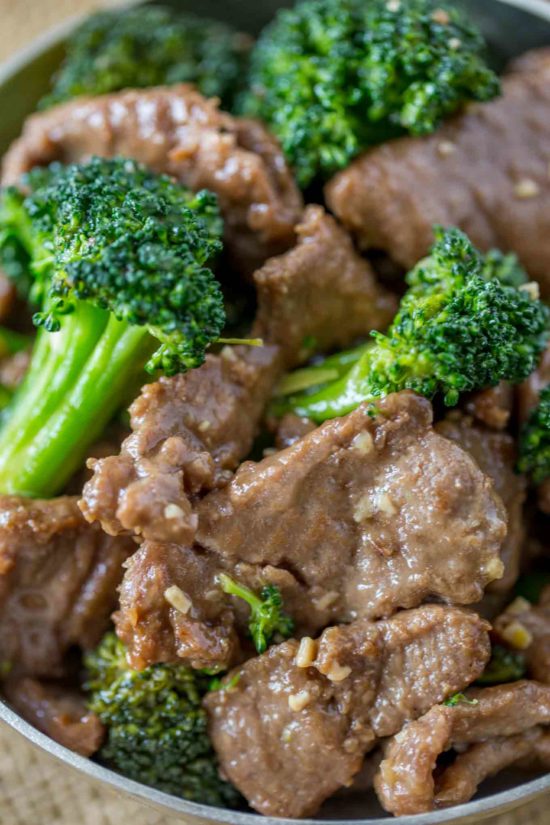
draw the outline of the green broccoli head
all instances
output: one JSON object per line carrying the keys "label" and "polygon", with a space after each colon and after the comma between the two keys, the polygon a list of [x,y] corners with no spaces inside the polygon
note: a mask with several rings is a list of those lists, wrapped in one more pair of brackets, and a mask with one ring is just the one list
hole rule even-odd
{"label": "green broccoli head", "polygon": [[484,41],[478,30],[461,11],[446,2],[435,0],[304,0],[291,10],[282,9],[261,35],[252,53],[250,79],[251,91],[243,96],[243,110],[264,119],[278,137],[301,185],[305,186],[318,177],[326,177],[346,164],[364,148],[407,132],[417,136],[432,132],[444,117],[469,100],[487,100],[499,93],[499,81],[483,60]]}
{"label": "green broccoli head", "polygon": [[201,699],[209,689],[212,677],[181,665],[155,665],[140,671],[131,670],[126,663],[125,648],[113,633],[108,633],[95,651],[88,653],[85,658],[89,707],[96,713],[107,729],[107,740],[98,754],[101,759],[130,778],[196,802],[233,807],[241,801],[238,792],[220,777],[214,752],[207,733],[207,718]]}
{"label": "green broccoli head", "polygon": [[207,264],[221,248],[222,224],[215,195],[205,191],[194,194],[163,175],[155,175],[133,160],[92,158],[87,164],[65,166],[57,164],[30,172],[23,182],[28,194],[12,187],[4,192],[1,210],[2,223],[29,238],[35,278],[33,300],[46,307],[35,314],[34,322],[52,332],[60,329],[63,316],[74,310],[75,302],[86,300],[112,312],[118,320],[145,327],[162,345],[148,362],[148,370],[162,369],[168,375],[202,363],[206,347],[219,336],[225,320],[221,290]]}
{"label": "green broccoli head", "polygon": [[15,259],[26,259],[31,282],[29,297],[36,307],[35,322],[39,328],[27,377],[16,393],[0,426],[0,489],[3,493],[42,496],[56,494],[81,462],[89,445],[98,437],[111,416],[127,402],[145,368],[171,374],[202,364],[207,346],[218,338],[225,319],[221,289],[207,265],[221,247],[222,224],[214,195],[204,192],[193,194],[166,176],[155,175],[132,160],[92,158],[88,163],[33,170],[23,182],[27,190],[5,189],[0,200],[0,251],[7,248],[11,264],[17,244],[23,252]]}
{"label": "green broccoli head", "polygon": [[373,400],[408,388],[430,398],[439,393],[448,406],[456,405],[461,393],[496,385],[501,380],[518,383],[525,379],[535,368],[548,339],[549,311],[528,289],[510,285],[520,277],[516,261],[499,255],[482,256],[460,230],[435,228],[436,240],[429,257],[419,263],[407,276],[408,290],[402,299],[398,313],[386,335],[373,331],[374,342],[364,350],[352,368],[337,380],[313,392],[294,396],[276,405],[276,412],[292,411],[319,421],[347,413],[363,401]]}
{"label": "green broccoli head", "polygon": [[294,623],[291,617],[284,612],[281,594],[279,588],[273,585],[267,585],[262,588],[259,596],[248,588],[235,581],[226,574],[220,574],[219,581],[224,592],[243,600],[250,606],[249,634],[259,654],[265,652],[272,641],[278,637],[284,639],[290,637],[294,630]]}
{"label": "green broccoli head", "polygon": [[518,470],[530,475],[534,484],[538,485],[550,477],[550,384],[541,391],[538,406],[532,411],[528,420],[522,429],[520,436]]}
{"label": "green broccoli head", "polygon": [[96,95],[124,89],[188,82],[195,84],[206,97],[219,97],[225,108],[231,108],[235,96],[243,86],[252,39],[220,22],[180,13],[164,7],[143,6],[131,9],[102,11],[89,17],[69,39],[66,58],[54,78],[52,91],[40,102],[42,109],[80,95]]}

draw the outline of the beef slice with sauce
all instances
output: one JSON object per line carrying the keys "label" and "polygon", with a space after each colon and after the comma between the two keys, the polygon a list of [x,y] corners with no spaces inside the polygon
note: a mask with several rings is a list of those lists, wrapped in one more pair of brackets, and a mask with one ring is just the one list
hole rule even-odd
{"label": "beef slice with sauce", "polygon": [[78,508],[76,498],[65,497],[44,501],[0,496],[0,661],[9,664],[15,674],[50,677],[62,674],[64,657],[70,646],[93,647],[108,627],[110,614],[116,604],[116,589],[123,575],[122,562],[136,549],[133,540],[124,537],[113,539],[85,521]]}
{"label": "beef slice with sauce", "polygon": [[280,585],[287,609],[305,632],[314,632],[331,622],[388,615],[400,607],[413,607],[431,596],[454,604],[467,604],[480,599],[486,586],[504,573],[499,552],[506,535],[506,515],[492,482],[460,447],[433,431],[431,403],[407,391],[378,402],[376,415],[364,404],[347,416],[326,423],[282,451],[258,463],[244,462],[229,485],[202,499],[195,508],[199,520],[198,545],[218,555],[223,566],[232,568],[239,581],[260,576],[266,565],[286,572],[289,583]]}
{"label": "beef slice with sauce", "polygon": [[534,605],[522,597],[517,597],[507,607],[493,622],[493,633],[499,643],[522,655],[525,659],[526,666],[529,677],[543,683],[550,684],[550,587],[546,587],[542,594],[538,604]]}
{"label": "beef slice with sauce", "polygon": [[123,91],[90,98],[80,98],[30,116],[25,123],[21,137],[14,142],[4,158],[2,184],[16,184],[24,173],[36,166],[44,166],[55,160],[65,163],[80,162],[93,155],[102,157],[125,156],[143,163],[154,171],[171,175],[195,191],[205,188],[217,193],[224,218],[226,244],[238,266],[250,273],[267,258],[290,247],[294,240],[294,227],[300,217],[302,206],[301,196],[276,141],[259,122],[235,117],[219,110],[217,100],[204,98],[191,85],[180,85]]}
{"label": "beef slice with sauce", "polygon": [[225,688],[208,694],[204,702],[209,716],[209,731],[223,772],[243,794],[254,809],[266,815],[292,817],[314,815],[324,800],[341,788],[351,785],[363,764],[365,754],[374,747],[378,739],[398,731],[408,719],[415,719],[433,705],[471,682],[481,672],[489,654],[488,625],[473,613],[437,605],[427,605],[414,610],[404,611],[387,620],[372,622],[365,620],[325,630],[317,641],[306,637],[299,643],[293,640],[272,647],[263,655],[249,660],[229,676]]}
{"label": "beef slice with sauce", "polygon": [[525,530],[523,506],[526,498],[526,478],[515,472],[517,453],[515,440],[507,433],[493,430],[474,422],[472,418],[457,411],[451,411],[445,419],[436,425],[436,432],[460,445],[476,462],[484,474],[490,478],[507,511],[508,527],[506,538],[501,549],[501,558],[504,565],[504,576],[488,585],[491,591],[506,592],[513,586],[519,575],[523,544],[525,539]]}
{"label": "beef slice with sauce", "polygon": [[85,698],[75,690],[56,683],[39,681],[29,677],[8,680],[4,689],[6,697],[14,709],[27,721],[39,730],[60,744],[83,756],[90,757],[99,749],[103,742],[105,731],[104,726],[96,715],[87,708]]}
{"label": "beef slice with sauce", "polygon": [[544,296],[550,297],[550,178],[548,174],[548,144],[550,140],[550,60],[547,51],[534,52],[528,62],[503,79],[503,95],[490,103],[468,105],[464,112],[450,119],[432,135],[418,138],[407,137],[386,143],[363,154],[329,182],[326,188],[327,204],[341,221],[357,238],[362,247],[382,250],[403,267],[410,268],[426,254],[433,240],[433,225],[458,226],[467,233],[475,245],[484,251],[494,247],[516,252],[532,278],[539,281]]}
{"label": "beef slice with sauce", "polygon": [[[550,770],[550,686],[528,681],[519,681],[511,684],[467,691],[467,701],[460,701],[453,706],[436,705],[423,716],[409,723],[387,743],[385,756],[374,781],[375,790],[384,809],[397,816],[417,814],[466,802],[472,797],[484,779],[511,765],[524,764],[529,767],[544,767]],[[453,747],[459,752],[455,762],[434,777],[438,756]]]}
{"label": "beef slice with sauce", "polygon": [[88,521],[98,520],[109,534],[131,532],[156,541],[192,542],[196,527],[190,499],[225,484],[242,459],[250,452],[259,424],[275,384],[284,370],[295,366],[317,350],[344,346],[373,328],[382,329],[389,323],[395,310],[395,299],[377,283],[369,264],[356,253],[348,236],[320,206],[309,206],[297,228],[298,244],[286,254],[270,259],[254,276],[258,297],[258,313],[250,336],[262,338],[266,346],[258,348],[242,347],[225,348],[220,356],[209,356],[202,368],[148,385],[131,407],[132,434],[123,444],[120,455],[91,463],[94,475],[84,489],[81,507]]}
{"label": "beef slice with sauce", "polygon": [[229,485],[206,496],[195,506],[199,521],[198,544],[191,546],[145,542],[129,563],[120,589],[120,608],[115,616],[117,633],[128,647],[130,659],[137,668],[160,661],[186,660],[199,667],[231,664],[240,653],[237,641],[246,637],[249,610],[242,600],[224,596],[216,579],[222,571],[257,592],[267,582],[280,588],[285,607],[295,621],[297,635],[315,633],[332,623],[388,615],[400,607],[415,607],[431,595],[457,604],[478,601],[486,585],[503,571],[498,551],[506,535],[505,512],[491,482],[460,447],[433,432],[430,403],[408,391],[380,402],[378,416],[372,417],[367,406],[313,430],[284,450],[256,464],[243,464]]}
{"label": "beef slice with sauce", "polygon": [[[155,663],[184,661],[196,668],[210,668],[227,667],[240,658],[240,644],[235,625],[235,616],[216,579],[220,571],[219,561],[215,556],[196,547],[191,548],[171,543],[144,542],[126,563],[126,570],[120,589],[119,608],[113,616],[117,634],[127,647],[128,661],[133,668],[141,669]],[[244,630],[246,615],[241,623]]]}

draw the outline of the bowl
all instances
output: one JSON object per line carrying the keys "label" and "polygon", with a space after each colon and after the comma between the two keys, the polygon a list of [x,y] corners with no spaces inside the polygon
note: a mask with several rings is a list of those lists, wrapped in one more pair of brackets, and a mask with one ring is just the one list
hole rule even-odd
{"label": "bowl", "polygon": [[[476,823],[524,804],[550,791],[550,775],[521,775],[511,770],[484,784],[482,792],[467,804],[422,815],[394,818],[384,814],[373,795],[341,795],[325,804],[318,818],[300,821],[312,825],[329,821],[335,825],[418,825],[438,825],[442,823]],[[189,823],[240,825],[290,825],[296,820],[276,819],[249,812],[231,811],[190,802],[161,792],[131,780],[61,746],[26,722],[5,703],[0,700],[0,720],[37,747],[89,779]],[[0,156],[20,132],[23,121],[47,89],[49,77],[62,58],[64,40],[80,19],[75,17],[41,37],[0,68]],[[550,45],[550,0],[455,0],[456,4],[463,6],[480,25],[490,46],[495,66],[499,69],[512,58],[532,48]],[[293,3],[274,0],[202,0],[199,13],[233,23],[240,28],[255,33],[272,17],[277,8]],[[168,0],[169,4],[183,9],[196,10],[196,4],[188,0]]]}

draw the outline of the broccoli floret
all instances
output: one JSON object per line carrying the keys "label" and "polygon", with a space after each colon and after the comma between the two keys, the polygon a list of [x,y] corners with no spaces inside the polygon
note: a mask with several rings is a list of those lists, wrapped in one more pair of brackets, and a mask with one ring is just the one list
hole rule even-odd
{"label": "broccoli floret", "polygon": [[222,227],[215,196],[207,192],[193,194],[167,177],[154,175],[135,162],[123,159],[92,159],[88,164],[64,166],[58,164],[31,172],[24,183],[28,194],[11,187],[3,192],[0,202],[0,248],[3,237],[11,251],[16,240],[29,255],[32,280],[30,299],[36,306],[35,323],[39,327],[28,373],[4,415],[0,430],[0,490],[4,493],[46,497],[59,491],[80,465],[87,449],[116,411],[128,401],[145,366],[149,371],[160,369],[168,375],[202,364],[206,347],[218,337],[224,322],[222,291],[207,264],[220,248]]}
{"label": "broccoli floret", "polygon": [[510,261],[502,267],[503,258],[482,256],[460,230],[435,228],[436,240],[429,257],[420,262],[407,276],[409,287],[401,302],[399,310],[387,334],[372,332],[374,340],[351,369],[344,376],[314,392],[298,394],[276,403],[274,409],[276,415],[291,411],[319,422],[347,413],[364,401],[371,401],[401,390],[410,389],[430,398],[439,393],[447,406],[455,406],[461,393],[496,385],[501,379],[518,384],[534,370],[548,338],[549,310],[528,290],[510,285]]}
{"label": "broccoli floret", "polygon": [[181,665],[158,664],[139,672],[128,668],[123,645],[111,631],[103,639],[97,649],[84,657],[87,677],[85,688],[89,695],[89,706],[107,727],[107,738],[98,755],[100,759],[132,779],[196,802],[233,807],[241,801],[238,792],[220,777],[214,752],[207,733],[207,717],[200,701],[210,687],[211,677]]}
{"label": "broccoli floret", "polygon": [[206,97],[220,97],[224,108],[231,108],[235,96],[243,87],[252,39],[220,22],[180,13],[167,8],[144,6],[137,8],[99,12],[86,20],[69,39],[66,57],[54,78],[52,90],[40,103],[42,109],[80,95],[98,95],[126,88],[133,88],[189,82],[195,84]]}
{"label": "broccoli floret", "polygon": [[242,599],[250,606],[249,632],[258,654],[264,653],[273,639],[277,637],[287,638],[292,635],[294,628],[294,621],[282,610],[282,600],[279,588],[273,585],[265,585],[258,596],[248,588],[240,584],[224,573],[219,575],[219,582],[224,592]]}
{"label": "broccoli floret", "polygon": [[521,653],[509,650],[501,645],[493,645],[491,657],[482,675],[477,680],[477,685],[491,685],[516,681],[523,678],[526,672],[525,658]]}
{"label": "broccoli floret", "polygon": [[434,131],[442,119],[468,100],[486,101],[499,93],[499,80],[483,60],[484,41],[478,30],[461,11],[446,2],[433,0],[305,0],[292,9],[279,11],[273,22],[263,31],[252,53],[249,92],[244,94],[241,106],[245,112],[264,119],[279,139],[301,185],[306,186],[317,177],[324,178],[345,165],[364,148],[404,133],[420,135]]}
{"label": "broccoli floret", "polygon": [[444,701],[443,705],[450,707],[454,707],[460,704],[477,705],[479,700],[475,699],[471,699],[467,697],[464,693],[459,692],[454,694]]}
{"label": "broccoli floret", "polygon": [[534,484],[538,485],[550,477],[550,384],[540,392],[539,404],[531,413],[520,434],[518,467],[519,471],[530,475]]}

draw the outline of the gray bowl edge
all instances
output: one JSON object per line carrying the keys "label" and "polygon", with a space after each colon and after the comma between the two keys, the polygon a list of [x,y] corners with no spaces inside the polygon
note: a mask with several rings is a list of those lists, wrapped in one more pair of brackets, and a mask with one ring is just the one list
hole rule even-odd
{"label": "gray bowl edge", "polygon": [[[292,825],[296,820],[277,819],[252,813],[226,810],[193,803],[161,792],[127,778],[63,747],[30,725],[0,699],[0,722],[7,725],[31,743],[66,766],[85,775],[88,779],[164,812],[181,816],[182,820],[199,825],[221,824],[228,825],[272,825]],[[63,42],[82,17],[75,16],[43,34],[0,67],[0,109],[3,113],[0,129],[0,156],[20,130],[20,126],[45,90],[48,78],[59,62],[63,53]],[[443,823],[463,824],[478,822],[516,808],[550,792],[550,773],[456,807],[415,816],[335,819],[331,818],[300,820],[306,825],[318,825],[329,822],[333,825],[389,825],[392,821],[399,825],[439,825]],[[550,23],[550,0],[491,0],[496,3],[521,11],[533,17]],[[242,19],[242,8],[247,0],[230,0],[224,4],[226,20],[228,13],[228,6],[238,8]],[[218,0],[208,0],[209,9],[202,12],[213,14]],[[483,4],[485,0],[462,0],[472,5]],[[135,0],[120,5],[135,5],[143,0]],[[275,5],[272,0],[265,5]]]}

